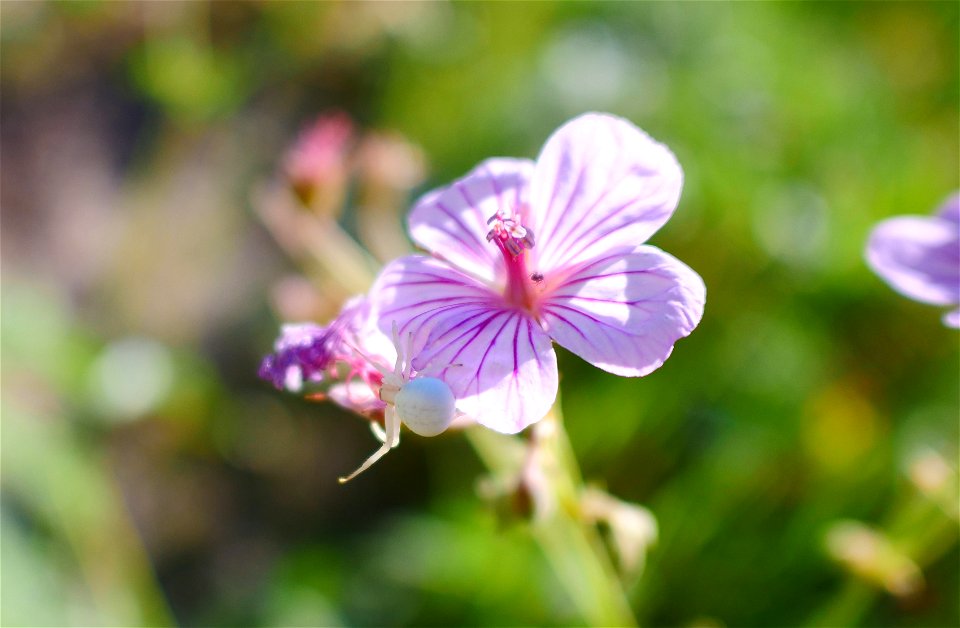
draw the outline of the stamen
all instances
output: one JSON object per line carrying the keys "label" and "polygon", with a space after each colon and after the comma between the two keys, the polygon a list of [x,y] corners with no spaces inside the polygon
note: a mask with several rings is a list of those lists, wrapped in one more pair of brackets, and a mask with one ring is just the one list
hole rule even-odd
{"label": "stamen", "polygon": [[524,248],[531,249],[535,246],[535,241],[533,231],[527,228],[523,237],[522,236],[522,241],[524,245]]}
{"label": "stamen", "polygon": [[524,250],[533,248],[535,243],[533,231],[523,225],[513,216],[508,214],[501,210],[489,218],[487,223],[492,226],[485,239],[495,243],[515,258]]}
{"label": "stamen", "polygon": [[530,280],[526,268],[524,251],[534,247],[535,239],[533,231],[521,223],[517,213],[500,210],[488,219],[487,223],[491,228],[485,239],[496,244],[503,254],[506,263],[507,281],[505,296],[509,302],[527,309],[534,307],[534,297],[529,284]]}

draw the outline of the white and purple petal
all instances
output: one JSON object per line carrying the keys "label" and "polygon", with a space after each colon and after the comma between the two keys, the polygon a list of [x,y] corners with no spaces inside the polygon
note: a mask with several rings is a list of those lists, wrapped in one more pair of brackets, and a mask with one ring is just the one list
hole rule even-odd
{"label": "white and purple petal", "polygon": [[534,230],[538,245],[532,250],[533,267],[542,272],[557,270],[586,261],[617,248],[642,244],[667,221],[676,208],[681,192],[683,176],[681,168],[671,151],[626,120],[612,115],[591,113],[580,116],[566,123],[549,138],[539,155],[531,181],[529,210],[524,216],[524,224]]}
{"label": "white and purple petal", "polygon": [[954,328],[960,328],[960,309],[950,311],[943,315],[942,320],[944,325]]}
{"label": "white and purple petal", "polygon": [[[866,257],[871,268],[895,290],[908,297],[921,302],[936,305],[948,305],[960,303],[960,225],[952,219],[941,217],[900,216],[885,220],[875,227],[868,242]],[[948,216],[951,207],[945,207]]]}
{"label": "white and purple petal", "polygon": [[417,202],[409,217],[410,235],[416,243],[437,257],[491,284],[502,281],[504,264],[498,249],[485,239],[490,229],[487,221],[499,211],[525,204],[527,184],[534,166],[531,160],[504,158],[494,158],[483,161],[464,177],[447,186],[428,193]]}
{"label": "white and purple petal", "polygon": [[937,210],[936,215],[941,218],[952,222],[956,224],[960,224],[960,193],[955,193],[944,201]]}
{"label": "white and purple petal", "polygon": [[540,318],[548,334],[559,344],[597,367],[621,376],[643,376],[660,367],[670,354],[676,341],[690,334],[701,320],[705,302],[705,286],[698,274],[677,259],[652,246],[642,246],[630,251],[616,250],[583,265],[550,287],[541,307]]}
{"label": "white and purple petal", "polygon": [[484,426],[502,433],[515,434],[544,417],[556,399],[558,384],[556,355],[550,338],[526,311],[488,304],[453,307],[444,312],[430,331],[423,349],[412,365],[430,374],[436,369],[436,375],[448,384],[456,397],[458,409]]}
{"label": "white and purple petal", "polygon": [[436,258],[420,255],[410,255],[393,261],[382,270],[370,292],[371,316],[383,333],[390,334],[395,322],[402,337],[412,332],[417,341],[414,347],[415,352],[425,339],[425,334],[443,312],[451,308],[480,304],[484,306],[500,302],[503,298],[474,276],[467,274]]}
{"label": "white and purple petal", "polygon": [[440,378],[448,384],[456,397],[458,409],[487,427],[506,433],[515,433],[544,416],[555,400],[557,389],[556,357],[549,338],[529,314],[506,306],[501,295],[493,291],[477,279],[433,258],[414,255],[395,260],[382,271],[370,293],[374,314],[382,331],[388,331],[396,323],[403,343],[410,337],[414,368],[426,375]]}

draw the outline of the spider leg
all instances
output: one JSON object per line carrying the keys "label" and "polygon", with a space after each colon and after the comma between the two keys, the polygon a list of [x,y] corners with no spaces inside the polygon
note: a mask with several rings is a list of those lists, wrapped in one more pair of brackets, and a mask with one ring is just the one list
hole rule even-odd
{"label": "spider leg", "polygon": [[398,447],[400,440],[400,435],[401,421],[394,406],[387,406],[385,411],[386,437],[385,444],[392,448]]}
{"label": "spider leg", "polygon": [[399,444],[400,422],[395,409],[391,406],[387,406],[385,411],[386,433],[386,439],[381,447],[373,454],[355,471],[348,476],[339,478],[339,483],[343,484],[351,480],[369,468],[392,449]]}
{"label": "spider leg", "polygon": [[374,369],[384,376],[391,374],[378,364],[369,356],[352,343],[344,339],[344,343],[348,346],[369,364]]}
{"label": "spider leg", "polygon": [[380,443],[385,443],[387,435],[385,429],[375,420],[370,420],[370,428],[374,435]]}
{"label": "spider leg", "polygon": [[404,379],[409,379],[412,369],[413,371],[412,361],[413,357],[412,353],[413,347],[413,332],[411,331],[407,333],[406,342],[406,347],[405,351],[407,358],[407,362],[404,374]]}
{"label": "spider leg", "polygon": [[434,366],[434,362],[430,361],[418,374],[425,377],[435,377],[448,369],[462,367],[463,363],[450,363],[443,366]]}
{"label": "spider leg", "polygon": [[395,365],[394,373],[399,376],[402,375],[405,356],[399,339],[399,332],[397,323],[394,319],[392,323],[392,338],[397,354],[397,359]]}

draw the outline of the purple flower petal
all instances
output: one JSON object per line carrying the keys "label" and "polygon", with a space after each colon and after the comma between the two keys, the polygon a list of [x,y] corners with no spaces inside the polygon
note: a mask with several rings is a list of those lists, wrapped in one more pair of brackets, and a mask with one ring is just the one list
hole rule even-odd
{"label": "purple flower petal", "polygon": [[515,433],[544,416],[555,400],[557,389],[556,357],[549,338],[528,313],[506,307],[502,298],[475,278],[465,274],[434,258],[414,255],[395,260],[384,269],[371,291],[372,304],[381,329],[386,331],[396,322],[403,342],[412,335],[413,367],[424,374],[445,380],[457,398],[457,409],[488,427],[506,433]]}
{"label": "purple flower petal", "polygon": [[284,324],[274,346],[275,353],[266,356],[261,363],[258,373],[260,378],[269,381],[279,390],[287,389],[292,392],[300,392],[305,381],[313,381],[321,378],[324,371],[331,366],[335,358],[330,346],[335,337],[330,329],[312,323]]}
{"label": "purple flower petal", "polygon": [[941,218],[952,222],[956,224],[960,224],[960,193],[956,193],[948,198],[938,209],[936,213]]}
{"label": "purple flower petal", "polygon": [[944,325],[954,328],[960,328],[960,309],[950,311],[945,314],[942,319]]}
{"label": "purple flower petal", "polygon": [[499,296],[476,278],[466,274],[435,258],[418,255],[411,255],[393,261],[382,270],[370,292],[371,302],[371,316],[377,323],[382,332],[390,334],[394,322],[398,325],[401,336],[412,332],[418,340],[414,347],[415,351],[425,339],[425,333],[445,311],[453,307],[481,304],[487,306],[499,302]]}
{"label": "purple flower petal", "polygon": [[496,247],[487,242],[486,235],[491,228],[486,222],[502,208],[525,203],[526,185],[533,168],[533,161],[520,159],[496,158],[483,161],[467,175],[449,186],[429,193],[418,201],[409,217],[410,233],[415,242],[428,251],[465,271],[492,283],[503,276],[503,261]]}
{"label": "purple flower petal", "polygon": [[597,367],[621,376],[643,376],[660,367],[670,354],[676,341],[690,334],[702,317],[705,300],[705,286],[697,273],[675,258],[652,246],[643,246],[629,252],[615,250],[583,266],[554,286],[542,306],[541,319],[548,334],[558,343]]}
{"label": "purple flower petal", "polygon": [[866,256],[870,267],[892,287],[902,294],[920,302],[937,305],[950,305],[960,302],[960,229],[957,222],[939,217],[900,216],[886,220],[877,225],[870,236]]}
{"label": "purple flower petal", "polygon": [[541,419],[549,410],[556,398],[558,383],[556,356],[550,339],[530,315],[520,310],[484,305],[467,304],[447,309],[431,329],[424,349],[413,362],[414,367],[430,374],[433,369],[450,387],[457,399],[458,409],[485,426],[502,433],[516,433]]}
{"label": "purple flower petal", "polygon": [[675,157],[667,147],[655,141],[627,120],[606,114],[585,114],[565,124],[550,137],[539,155],[530,185],[530,211],[523,222],[535,232],[537,245],[532,251],[533,268],[544,273],[601,256],[613,249],[624,246],[634,247],[644,242],[666,222],[677,206],[682,186],[682,171]]}

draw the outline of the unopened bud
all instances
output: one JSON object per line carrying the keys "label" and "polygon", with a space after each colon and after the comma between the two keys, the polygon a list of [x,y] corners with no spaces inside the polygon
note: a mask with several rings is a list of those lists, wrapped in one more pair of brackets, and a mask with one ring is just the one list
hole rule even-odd
{"label": "unopened bud", "polygon": [[300,133],[295,143],[286,156],[284,163],[285,173],[296,195],[304,205],[324,213],[335,212],[344,195],[348,173],[348,159],[354,136],[354,126],[349,116],[342,112],[332,112],[320,116]]}
{"label": "unopened bud", "polygon": [[871,583],[882,587],[892,594],[902,598],[914,594],[924,585],[922,573],[916,563],[897,547],[882,533],[856,521],[844,521],[836,524],[828,531],[826,538],[826,547],[830,555],[857,576]]}

